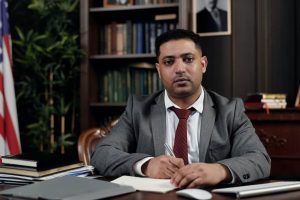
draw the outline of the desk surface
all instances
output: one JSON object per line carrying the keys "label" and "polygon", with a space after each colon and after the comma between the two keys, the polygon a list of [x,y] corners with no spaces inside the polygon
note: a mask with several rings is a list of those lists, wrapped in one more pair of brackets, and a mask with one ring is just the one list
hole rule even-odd
{"label": "desk surface", "polygon": [[[119,196],[117,197],[110,198],[110,199],[121,200],[154,200],[158,199],[163,200],[184,200],[188,198],[181,197],[176,195],[175,191],[172,191],[165,194],[146,192],[136,192]],[[249,198],[242,198],[245,200],[271,200],[269,199],[276,200],[283,200],[281,199],[288,200],[299,200],[300,198],[300,191],[295,191],[293,192],[287,192],[261,196]],[[213,197],[212,200],[231,200],[236,199],[235,196],[216,194],[217,193],[212,193]],[[0,191],[3,190],[11,188],[17,186],[12,186],[8,185],[0,184]],[[7,198],[0,197],[0,200],[7,200]]]}

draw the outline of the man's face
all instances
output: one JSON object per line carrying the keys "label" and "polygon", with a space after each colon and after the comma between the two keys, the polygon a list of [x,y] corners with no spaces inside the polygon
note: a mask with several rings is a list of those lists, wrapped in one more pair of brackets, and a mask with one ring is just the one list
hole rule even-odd
{"label": "man's face", "polygon": [[215,9],[217,4],[217,1],[219,0],[206,0],[206,7],[210,8],[211,9]]}
{"label": "man's face", "polygon": [[167,91],[170,98],[183,99],[189,97],[198,97],[201,93],[201,85],[203,73],[205,73],[207,64],[207,60],[205,56],[202,57],[202,52],[197,48],[193,41],[186,39],[181,39],[177,40],[172,40],[162,44],[160,47],[160,54],[156,66],[161,80],[164,86]]}

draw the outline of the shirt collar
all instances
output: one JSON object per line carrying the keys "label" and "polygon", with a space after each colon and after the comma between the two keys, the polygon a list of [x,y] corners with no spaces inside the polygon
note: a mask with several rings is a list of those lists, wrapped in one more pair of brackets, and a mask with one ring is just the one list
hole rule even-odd
{"label": "shirt collar", "polygon": [[[199,98],[190,106],[189,107],[189,108],[193,107],[195,109],[199,112],[201,113],[203,112],[204,96],[204,91],[202,85],[201,87],[201,94]],[[168,109],[173,106],[177,108],[181,108],[180,107],[176,105],[176,104],[172,102],[170,98],[168,97],[167,92],[165,89],[164,100],[166,109]]]}

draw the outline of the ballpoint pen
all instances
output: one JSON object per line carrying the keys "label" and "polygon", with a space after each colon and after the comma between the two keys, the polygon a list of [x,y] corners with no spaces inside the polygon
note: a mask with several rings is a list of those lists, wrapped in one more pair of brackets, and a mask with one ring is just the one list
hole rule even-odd
{"label": "ballpoint pen", "polygon": [[173,151],[170,146],[166,143],[164,145],[167,151],[170,155],[171,156],[176,157]]}

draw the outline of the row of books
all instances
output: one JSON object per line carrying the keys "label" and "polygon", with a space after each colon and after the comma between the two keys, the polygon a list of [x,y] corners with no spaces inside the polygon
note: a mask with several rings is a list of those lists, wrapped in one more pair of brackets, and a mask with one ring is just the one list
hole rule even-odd
{"label": "row of books", "polygon": [[126,23],[121,23],[113,22],[101,27],[99,31],[99,39],[100,43],[99,48],[99,54],[112,54],[121,55],[128,54],[155,53],[155,38],[162,33],[176,28],[178,23],[170,21],[145,23],[140,22],[134,23],[128,20]]}
{"label": "row of books", "polygon": [[161,4],[174,3],[178,3],[178,0],[134,0],[134,4],[137,5],[142,5],[157,4]]}
{"label": "row of books", "polygon": [[260,108],[267,109],[284,109],[287,107],[287,103],[286,98],[287,98],[287,94],[281,93],[256,93],[252,94],[248,94],[246,99],[245,102],[245,107],[248,109],[262,109]]}
{"label": "row of books", "polygon": [[139,96],[148,95],[156,91],[163,89],[163,86],[159,78],[157,71],[153,69],[143,69],[132,67],[126,67],[128,68],[123,68],[110,70],[105,72],[101,77],[100,82],[100,88],[102,88],[100,91],[100,102],[126,102],[129,95],[131,94],[135,94]]}
{"label": "row of books", "polygon": [[24,153],[24,154],[5,156],[2,157],[2,163],[0,166],[0,183],[5,183],[21,185],[27,184],[50,179],[63,176],[86,176],[92,174],[93,170],[93,166],[84,166],[84,164],[77,159],[69,156],[53,154],[43,153],[28,154]]}

